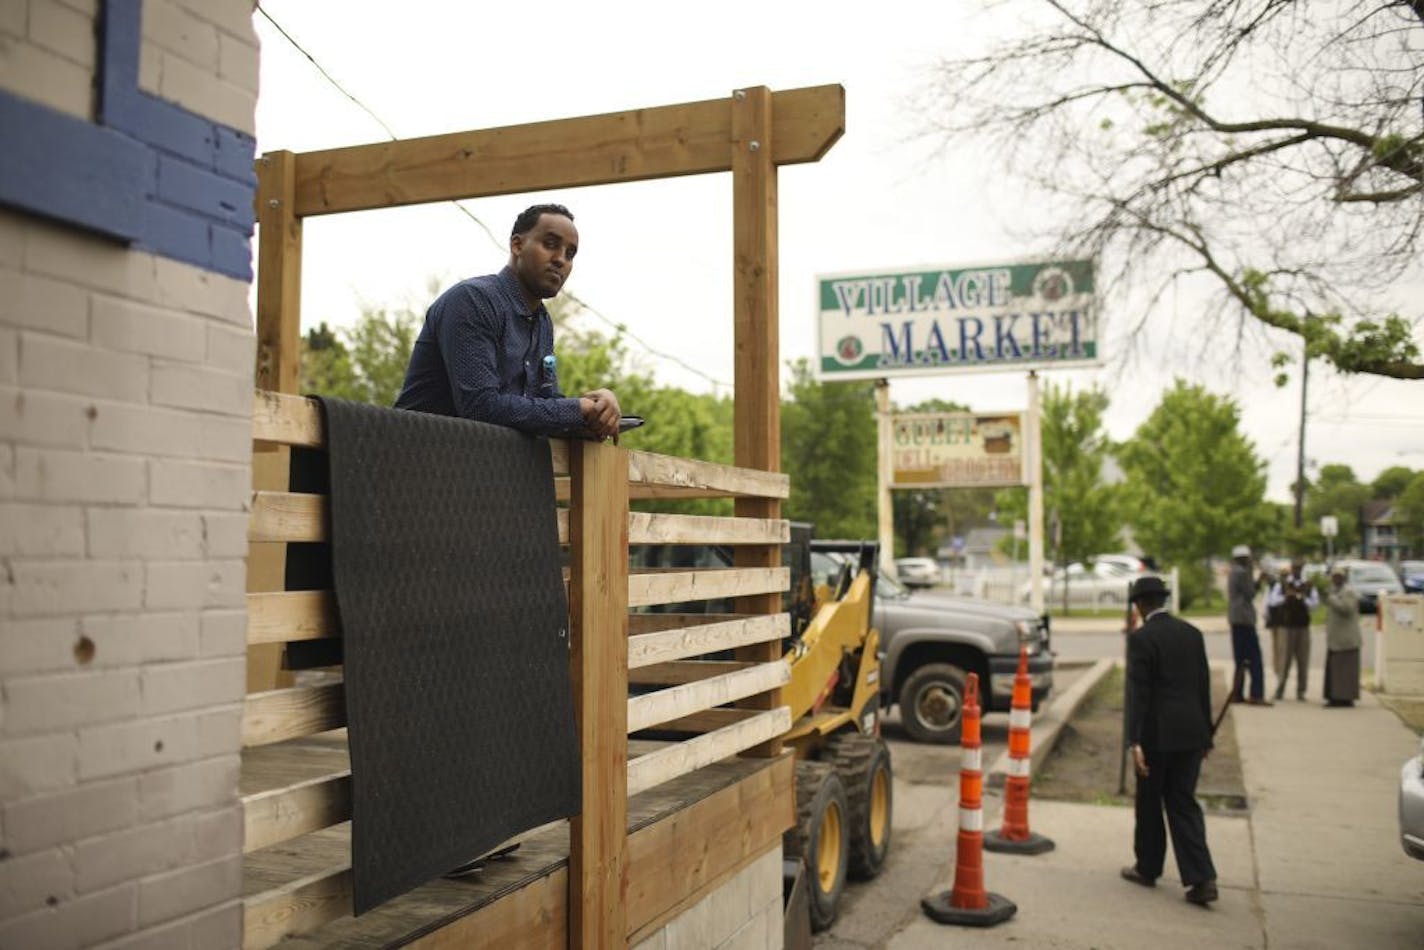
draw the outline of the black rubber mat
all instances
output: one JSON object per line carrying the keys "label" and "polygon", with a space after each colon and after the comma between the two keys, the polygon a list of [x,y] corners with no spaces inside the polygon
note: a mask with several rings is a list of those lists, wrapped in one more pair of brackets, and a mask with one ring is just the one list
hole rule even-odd
{"label": "black rubber mat", "polygon": [[436,415],[324,400],[330,461],[333,575],[343,637],[352,779],[354,910],[358,914],[458,866],[524,829],[578,813],[579,759],[569,669],[568,608],[561,574],[551,462],[547,443],[505,428]]}

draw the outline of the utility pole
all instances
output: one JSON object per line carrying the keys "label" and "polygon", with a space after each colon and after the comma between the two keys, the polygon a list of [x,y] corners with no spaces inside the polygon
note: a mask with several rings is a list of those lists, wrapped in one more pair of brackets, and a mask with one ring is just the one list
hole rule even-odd
{"label": "utility pole", "polygon": [[1305,489],[1305,443],[1307,416],[1307,392],[1309,357],[1309,345],[1307,340],[1304,348],[1302,364],[1297,469],[1295,485],[1294,526],[1299,530],[1303,524],[1303,500]]}

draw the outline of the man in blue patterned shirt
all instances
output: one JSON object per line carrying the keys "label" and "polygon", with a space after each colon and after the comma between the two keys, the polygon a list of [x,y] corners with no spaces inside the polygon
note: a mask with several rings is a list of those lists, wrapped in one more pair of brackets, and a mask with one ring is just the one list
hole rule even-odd
{"label": "man in blue patterned shirt", "polygon": [[571,272],[579,241],[570,211],[560,204],[530,206],[516,219],[510,236],[510,262],[497,274],[466,279],[444,292],[430,307],[414,347],[396,408],[458,416],[511,427],[537,435],[589,434],[599,438],[617,436],[621,413],[615,394],[604,388],[576,397],[564,397],[558,385],[552,322],[543,301],[557,295]]}

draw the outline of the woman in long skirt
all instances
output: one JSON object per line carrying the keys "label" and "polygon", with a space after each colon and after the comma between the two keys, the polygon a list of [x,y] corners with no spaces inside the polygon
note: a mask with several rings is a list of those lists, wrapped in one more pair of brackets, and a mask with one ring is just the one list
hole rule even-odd
{"label": "woman in long skirt", "polygon": [[1361,635],[1358,610],[1358,593],[1346,583],[1346,575],[1343,569],[1335,568],[1331,574],[1331,586],[1325,597],[1326,608],[1326,641],[1327,651],[1324,680],[1324,697],[1327,706],[1352,706],[1359,696]]}

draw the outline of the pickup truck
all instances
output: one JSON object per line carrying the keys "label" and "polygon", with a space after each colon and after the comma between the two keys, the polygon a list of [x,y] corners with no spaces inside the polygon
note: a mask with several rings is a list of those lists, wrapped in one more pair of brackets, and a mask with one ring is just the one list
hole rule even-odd
{"label": "pickup truck", "polygon": [[[964,690],[968,672],[978,674],[985,711],[1009,711],[1021,644],[1027,647],[1034,710],[1053,687],[1053,665],[1048,618],[1023,607],[1003,605],[931,591],[912,591],[882,571],[876,579],[872,625],[879,630],[881,646],[882,709],[898,704],[903,727],[913,740],[929,743],[957,743],[960,738]],[[865,543],[811,540],[811,574],[813,583],[832,585]]]}

